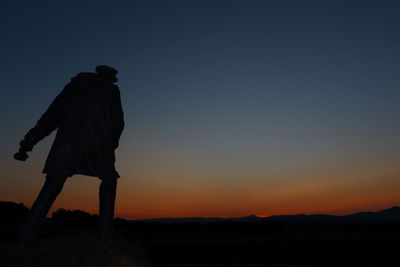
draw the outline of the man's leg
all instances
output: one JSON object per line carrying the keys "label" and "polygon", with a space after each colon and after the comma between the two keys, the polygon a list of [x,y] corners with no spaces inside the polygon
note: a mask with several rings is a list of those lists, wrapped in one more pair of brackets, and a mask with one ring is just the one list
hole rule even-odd
{"label": "man's leg", "polygon": [[43,220],[46,216],[50,208],[54,202],[56,198],[62,190],[64,184],[68,176],[62,175],[47,174],[45,182],[40,192],[32,206],[25,222],[22,228],[17,234],[17,236],[20,241],[22,245],[26,245],[35,238],[36,235]]}
{"label": "man's leg", "polygon": [[100,185],[99,194],[99,228],[100,238],[103,240],[107,240],[111,238],[112,232],[112,228],[114,213],[115,202],[117,182],[117,178],[100,178],[102,181]]}

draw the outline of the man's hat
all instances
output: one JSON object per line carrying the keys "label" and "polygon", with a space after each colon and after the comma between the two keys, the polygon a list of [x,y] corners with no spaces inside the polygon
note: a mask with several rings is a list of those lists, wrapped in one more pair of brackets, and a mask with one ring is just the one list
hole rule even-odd
{"label": "man's hat", "polygon": [[117,70],[109,66],[104,65],[100,65],[95,68],[97,74],[98,74],[101,76],[108,78],[113,82],[117,82],[118,80],[116,77],[116,76],[118,72]]}

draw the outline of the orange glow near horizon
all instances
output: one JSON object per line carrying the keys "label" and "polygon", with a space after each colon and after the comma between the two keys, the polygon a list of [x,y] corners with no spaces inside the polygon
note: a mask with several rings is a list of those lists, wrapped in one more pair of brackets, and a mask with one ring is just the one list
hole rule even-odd
{"label": "orange glow near horizon", "polygon": [[[306,194],[302,196],[282,198],[279,200],[266,199],[264,203],[259,200],[253,202],[249,201],[246,205],[237,205],[237,207],[226,207],[230,201],[225,200],[221,196],[220,203],[213,208],[207,201],[186,198],[181,200],[177,195],[175,199],[170,198],[167,201],[157,198],[138,196],[137,201],[132,197],[132,201],[127,202],[124,195],[117,197],[116,212],[116,217],[128,219],[139,219],[160,218],[169,217],[173,218],[186,217],[219,217],[223,218],[247,216],[253,214],[262,217],[266,217],[274,215],[301,214],[317,214],[321,213],[335,215],[344,215],[361,211],[375,211],[400,205],[400,197],[394,192],[382,195],[372,195],[368,193],[361,193],[352,197],[346,194],[340,194],[340,192],[324,193],[328,196],[315,203],[317,195],[314,195],[310,192],[308,197]],[[71,209],[72,210],[77,209],[96,214],[98,213],[97,194],[93,192],[85,196],[77,195],[76,192],[66,191],[55,203],[49,214],[59,208]],[[4,199],[11,201],[22,202],[29,207],[37,193],[32,190],[29,198],[23,199]],[[84,203],[81,202],[82,198],[86,200]],[[333,199],[343,197],[343,199]],[[96,191],[94,187],[92,191]],[[75,200],[71,201],[75,196]],[[137,204],[131,204],[137,202]]]}
{"label": "orange glow near horizon", "polygon": [[[341,165],[313,166],[306,168],[265,173],[259,172],[231,175],[232,178],[219,178],[216,174],[182,169],[168,169],[164,165],[161,169],[143,168],[121,168],[116,203],[116,217],[128,219],[142,219],[172,217],[240,217],[255,214],[262,217],[274,215],[293,214],[315,214],[320,213],[336,215],[344,215],[361,211],[375,211],[400,205],[400,167],[394,162],[388,162],[365,165],[350,163]],[[44,175],[40,173],[41,164],[33,161],[23,165],[11,164],[5,167],[4,172],[13,174],[13,181],[0,180],[0,187],[14,189],[2,192],[1,200],[22,202],[29,208],[41,188]],[[95,177],[73,176],[67,181],[62,192],[49,213],[59,208],[83,210],[92,213],[98,213],[98,188],[100,181]],[[125,167],[130,164],[120,164]]]}
{"label": "orange glow near horizon", "polygon": [[262,214],[256,214],[257,217],[266,218],[266,217],[270,217],[272,215]]}

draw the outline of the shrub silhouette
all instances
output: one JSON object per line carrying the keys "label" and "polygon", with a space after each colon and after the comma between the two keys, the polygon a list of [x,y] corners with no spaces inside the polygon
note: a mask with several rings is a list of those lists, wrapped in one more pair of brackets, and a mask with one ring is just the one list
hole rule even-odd
{"label": "shrub silhouette", "polygon": [[98,216],[96,215],[92,215],[86,212],[79,210],[68,210],[60,208],[53,212],[52,217],[52,224],[56,225],[69,226],[75,226],[92,227],[96,226],[98,220]]}
{"label": "shrub silhouette", "polygon": [[23,219],[25,217],[29,210],[27,207],[25,207],[23,203],[18,203],[7,201],[0,201],[0,221],[19,221]]}

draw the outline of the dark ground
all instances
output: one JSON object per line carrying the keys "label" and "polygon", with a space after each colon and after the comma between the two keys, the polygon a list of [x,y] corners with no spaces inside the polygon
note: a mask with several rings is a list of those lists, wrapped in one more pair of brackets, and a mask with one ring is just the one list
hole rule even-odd
{"label": "dark ground", "polygon": [[[205,224],[195,223],[166,224],[162,223],[130,223],[121,220],[116,222],[117,232],[126,238],[105,246],[97,243],[94,225],[77,226],[52,223],[45,225],[36,245],[31,248],[22,250],[17,247],[12,235],[16,224],[2,222],[0,248],[1,266],[151,266],[194,266],[198,267],[205,266],[221,267],[230,266],[277,266],[281,267],[298,266],[359,266],[394,267],[399,266],[400,225],[373,225],[361,227],[310,227],[293,228],[277,223],[252,223],[222,222]],[[150,259],[151,265],[146,258]],[[26,263],[37,263],[32,265]]]}

